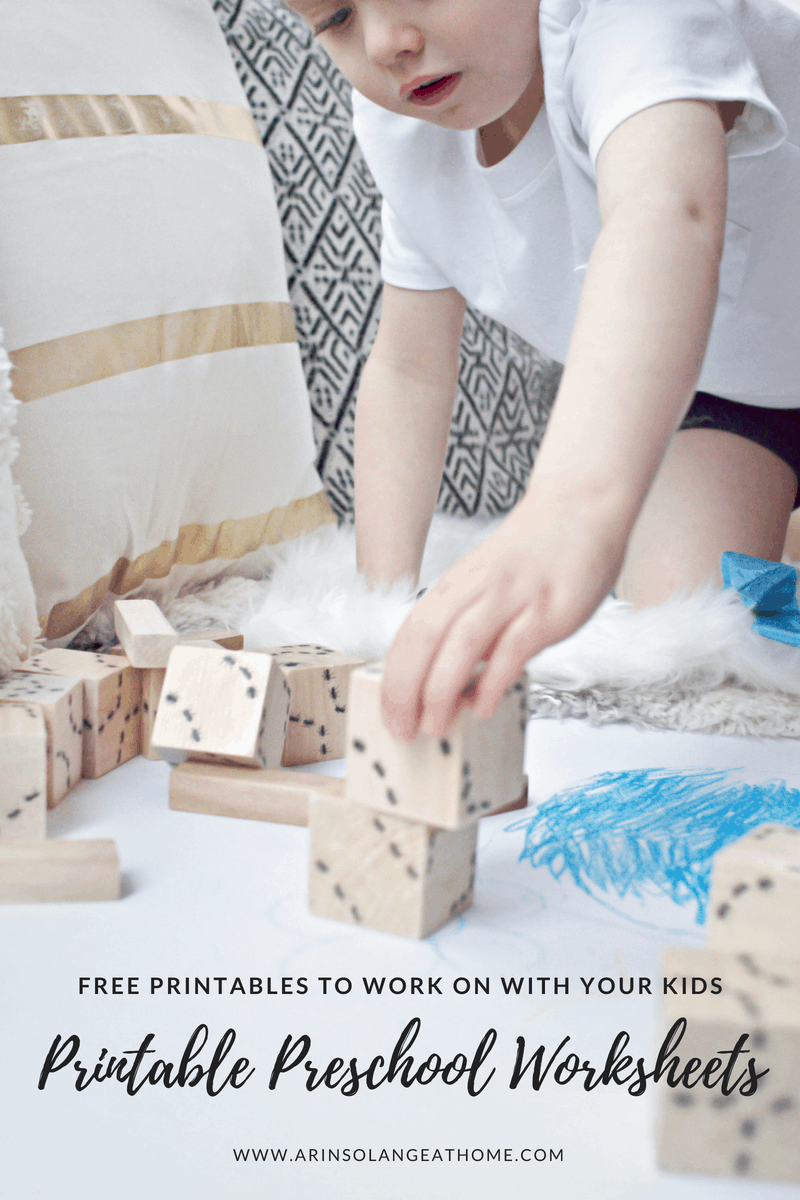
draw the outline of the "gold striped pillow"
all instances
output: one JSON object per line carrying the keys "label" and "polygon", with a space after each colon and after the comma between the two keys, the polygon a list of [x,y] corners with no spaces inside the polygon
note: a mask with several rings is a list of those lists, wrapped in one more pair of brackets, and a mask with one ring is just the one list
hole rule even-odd
{"label": "gold striped pillow", "polygon": [[122,596],[146,583],[171,589],[215,574],[234,563],[244,571],[260,548],[333,519],[314,467],[311,420],[286,287],[282,240],[266,158],[208,0],[82,0],[69,6],[57,0],[0,0],[5,50],[0,80],[0,308],[18,398],[21,453],[13,470],[35,514],[23,543],[46,636],[60,640],[81,626],[109,592]]}

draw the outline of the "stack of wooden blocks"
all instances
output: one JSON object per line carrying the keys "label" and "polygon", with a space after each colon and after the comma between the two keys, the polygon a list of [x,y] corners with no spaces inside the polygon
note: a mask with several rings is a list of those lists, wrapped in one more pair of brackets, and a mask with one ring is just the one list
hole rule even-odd
{"label": "stack of wooden blocks", "polygon": [[425,937],[471,904],[476,864],[477,822],[482,815],[524,806],[526,797],[523,757],[526,715],[523,683],[515,684],[490,722],[476,720],[469,706],[463,707],[446,739],[419,735],[408,745],[393,738],[380,720],[381,666],[370,664],[352,673],[347,740],[346,800],[311,796],[309,909],[319,915],[409,937]]}
{"label": "stack of wooden blocks", "polygon": [[146,746],[165,658],[180,639],[152,601],[122,601],[116,606],[115,621],[122,653],[102,654],[55,648],[36,654],[0,683],[0,902],[118,899],[120,888],[119,857],[112,839],[58,841],[47,837],[47,809],[56,807],[81,778],[97,779],[139,754]]}
{"label": "stack of wooden blocks", "polygon": [[[669,950],[664,961],[664,976],[687,980],[688,995],[670,995],[666,1007],[666,1028],[683,1016],[689,1023],[679,1051],[683,1062],[694,1056],[704,1064],[735,1045],[744,1032],[748,1035],[735,1075],[745,1072],[748,1059],[755,1058],[757,1071],[769,1071],[758,1081],[754,1095],[702,1086],[669,1088],[662,1092],[658,1141],[660,1166],[668,1170],[709,1173],[751,1179],[800,1182],[800,829],[765,824],[715,855],[708,921],[708,949]],[[719,978],[722,992],[692,995],[691,979],[707,980]]]}
{"label": "stack of wooden blocks", "polygon": [[116,899],[120,891],[119,860],[113,840],[62,841],[47,838],[47,808],[54,808],[81,777],[97,778],[139,752],[141,687],[129,663],[117,657],[54,649],[33,656],[0,685],[0,902]]}
{"label": "stack of wooden blocks", "polygon": [[[423,937],[468,906],[472,898],[478,820],[482,815],[524,806],[527,800],[523,769],[525,694],[521,681],[507,695],[492,722],[477,721],[465,706],[447,739],[418,738],[408,746],[393,740],[379,718],[381,668],[317,645],[285,646],[246,653],[240,636],[217,631],[194,637],[180,636],[150,600],[127,600],[114,606],[120,653],[49,650],[35,656],[0,687],[0,899],[101,899],[119,895],[119,866],[114,842],[47,842],[44,803],[56,804],[79,777],[96,778],[140,753],[171,762],[170,807],[177,810],[312,826],[310,906],[315,913],[409,936]],[[287,769],[346,756],[348,779]]]}

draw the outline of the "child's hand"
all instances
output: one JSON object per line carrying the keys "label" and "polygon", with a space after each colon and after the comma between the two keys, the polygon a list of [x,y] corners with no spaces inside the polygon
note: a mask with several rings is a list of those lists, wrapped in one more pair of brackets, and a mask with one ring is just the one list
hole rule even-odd
{"label": "child's hand", "polygon": [[393,735],[410,740],[418,732],[441,737],[456,713],[463,689],[469,684],[480,661],[486,662],[473,700],[476,713],[488,717],[533,655],[573,633],[587,620],[614,585],[624,556],[625,539],[618,522],[599,521],[593,514],[577,514],[566,502],[544,503],[529,493],[494,535],[455,564],[418,603],[395,638],[384,667],[383,716]]}

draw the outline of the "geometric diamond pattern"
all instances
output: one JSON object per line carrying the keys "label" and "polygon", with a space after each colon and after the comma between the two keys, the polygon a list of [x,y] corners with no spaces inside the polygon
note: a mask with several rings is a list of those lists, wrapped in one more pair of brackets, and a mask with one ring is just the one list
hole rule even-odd
{"label": "geometric diamond pattern", "polygon": [[[300,19],[277,0],[212,0],[255,119],[270,163],[283,230],[288,284],[312,409],[318,469],[335,511],[342,517],[353,513],[353,417],[359,378],[376,333],[380,304],[380,196],[353,135],[350,87]],[[509,510],[523,493],[560,377],[560,368],[509,331],[471,308],[467,310],[462,341],[459,384],[438,509],[460,515],[496,515]]]}

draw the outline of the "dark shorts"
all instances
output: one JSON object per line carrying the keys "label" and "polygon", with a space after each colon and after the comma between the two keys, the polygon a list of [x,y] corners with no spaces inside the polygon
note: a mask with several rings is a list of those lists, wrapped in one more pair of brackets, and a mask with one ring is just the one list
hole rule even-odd
{"label": "dark shorts", "polygon": [[727,431],[753,441],[771,451],[786,462],[793,471],[798,482],[798,488],[794,508],[800,507],[800,409],[779,409],[755,406],[727,400],[705,392],[698,392],[679,428],[707,428]]}

